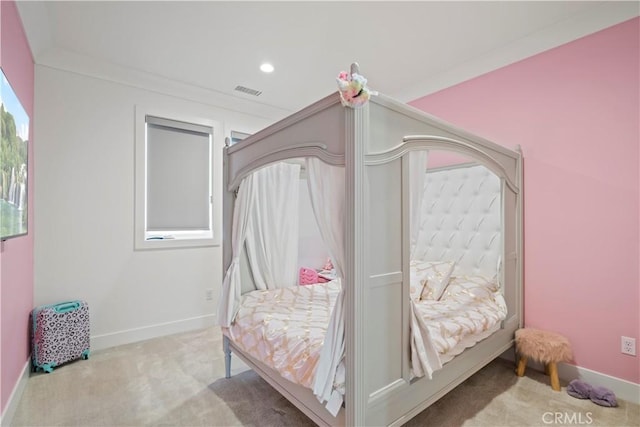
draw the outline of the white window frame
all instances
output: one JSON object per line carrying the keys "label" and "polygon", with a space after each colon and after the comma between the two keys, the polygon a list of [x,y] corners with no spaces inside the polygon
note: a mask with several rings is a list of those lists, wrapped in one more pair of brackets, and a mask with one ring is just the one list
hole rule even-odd
{"label": "white window frame", "polygon": [[[185,248],[219,246],[221,242],[221,222],[220,217],[221,209],[219,205],[221,201],[221,154],[224,138],[223,125],[215,120],[177,112],[138,105],[135,109],[135,205],[134,244],[135,250]],[[210,198],[210,231],[174,230],[161,233],[147,231],[147,116],[162,118],[169,120],[210,127],[213,129],[210,153]]]}

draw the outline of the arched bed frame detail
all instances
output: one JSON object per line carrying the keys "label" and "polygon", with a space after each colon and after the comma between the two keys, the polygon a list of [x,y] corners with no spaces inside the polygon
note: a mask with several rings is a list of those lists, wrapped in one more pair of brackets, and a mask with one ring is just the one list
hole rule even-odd
{"label": "arched bed frame detail", "polygon": [[468,156],[475,159],[493,172],[499,177],[505,179],[508,186],[513,192],[518,193],[519,189],[515,183],[516,178],[513,173],[509,174],[506,170],[492,155],[487,153],[486,151],[466,142],[450,138],[442,137],[431,135],[411,135],[403,137],[403,142],[386,151],[373,153],[367,155],[365,161],[365,165],[378,165],[390,162],[403,156],[408,152],[413,151],[434,149],[451,151]]}
{"label": "arched bed frame detail", "polygon": [[291,159],[298,158],[315,157],[330,165],[339,166],[344,166],[344,156],[333,154],[327,151],[327,145],[317,142],[309,142],[307,143],[296,143],[289,147],[283,148],[256,159],[240,169],[228,186],[228,190],[233,190],[237,189],[244,178],[251,173],[267,165]]}
{"label": "arched bed frame detail", "polygon": [[[319,425],[402,425],[512,346],[515,330],[522,326],[522,158],[519,150],[509,150],[382,95],[372,97],[368,105],[355,110],[341,106],[339,94],[335,93],[224,150],[223,235],[223,272],[231,263],[231,234],[234,193],[243,178],[256,169],[287,159],[313,156],[333,165],[344,165],[345,169],[345,302],[346,389],[345,406],[336,417],[331,416],[310,390],[289,382],[265,365],[245,354],[225,337],[225,351],[236,353],[275,388]],[[504,182],[502,199],[504,252],[502,266],[504,293],[509,312],[500,330],[457,356],[434,374],[433,378],[409,379],[408,248],[408,209],[406,153],[421,149],[445,149],[472,157],[495,173]],[[367,188],[369,182],[388,182],[396,190],[370,197]],[[385,227],[392,241],[388,249],[374,236],[376,228]],[[400,348],[384,345],[391,334],[400,335]],[[388,322],[384,328],[374,328],[377,313],[383,313]],[[376,262],[386,256],[384,251],[394,251],[393,262]],[[385,299],[400,302],[392,307],[377,305]],[[383,205],[386,210],[379,215],[371,215],[372,210]]]}

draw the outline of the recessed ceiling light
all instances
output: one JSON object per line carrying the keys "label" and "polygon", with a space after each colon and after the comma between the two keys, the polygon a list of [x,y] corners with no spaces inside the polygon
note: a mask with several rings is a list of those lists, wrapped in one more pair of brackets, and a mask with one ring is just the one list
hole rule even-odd
{"label": "recessed ceiling light", "polygon": [[268,63],[264,63],[260,66],[260,70],[266,73],[270,73],[274,71],[274,68],[272,64]]}

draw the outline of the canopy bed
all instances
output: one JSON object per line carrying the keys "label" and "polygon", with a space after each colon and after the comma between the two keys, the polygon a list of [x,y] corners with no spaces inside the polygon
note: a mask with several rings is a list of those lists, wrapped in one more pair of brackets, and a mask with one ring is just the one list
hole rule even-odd
{"label": "canopy bed", "polygon": [[[223,265],[226,272],[217,316],[224,334],[228,377],[231,353],[236,354],[318,425],[402,425],[513,345],[514,333],[522,324],[522,159],[519,150],[509,150],[378,93],[354,108],[337,92],[237,143],[224,148]],[[259,188],[268,174],[298,174],[300,167],[274,172],[273,165],[293,159],[302,159],[315,216],[339,279],[311,286],[298,286],[290,276],[268,266],[266,243],[254,241],[256,235],[264,236],[252,218],[266,201]],[[268,213],[261,213],[260,221],[267,221]]]}

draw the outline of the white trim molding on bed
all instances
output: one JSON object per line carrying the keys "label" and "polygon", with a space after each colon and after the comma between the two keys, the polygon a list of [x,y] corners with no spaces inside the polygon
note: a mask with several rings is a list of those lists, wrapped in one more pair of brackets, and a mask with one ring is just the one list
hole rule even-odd
{"label": "white trim molding on bed", "polygon": [[[232,322],[243,298],[240,289],[229,290],[227,276],[223,288],[225,350],[230,361],[230,352],[236,353],[288,399],[319,425],[402,425],[513,345],[514,332],[523,324],[522,179],[522,156],[519,149],[511,150],[474,135],[383,95],[372,96],[368,104],[356,109],[343,107],[337,92],[285,119],[225,149],[224,156],[223,237],[223,265],[226,272],[234,263],[237,277],[243,277],[242,292],[253,288],[241,248],[232,248],[235,197],[242,181],[256,170],[291,158],[316,158],[327,164],[344,168],[344,237],[340,295],[337,300],[343,314],[331,317],[338,333],[325,338],[336,348],[344,347],[344,404],[335,417],[317,399],[312,390],[293,383],[243,349],[242,345],[230,339]],[[412,237],[416,236],[412,221],[410,153],[428,151],[430,162],[432,152],[440,150],[455,153],[494,174],[498,202],[494,206],[499,227],[490,246],[493,253],[490,261],[476,263],[479,269],[495,268],[485,274],[494,277],[505,317],[475,345],[458,354],[430,375],[415,375],[413,345],[415,338],[415,303],[411,288]],[[464,258],[472,236],[451,237],[451,262]],[[459,281],[465,272],[453,270]],[[466,258],[460,265],[471,265]],[[485,220],[479,219],[476,228]]]}

